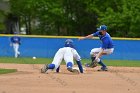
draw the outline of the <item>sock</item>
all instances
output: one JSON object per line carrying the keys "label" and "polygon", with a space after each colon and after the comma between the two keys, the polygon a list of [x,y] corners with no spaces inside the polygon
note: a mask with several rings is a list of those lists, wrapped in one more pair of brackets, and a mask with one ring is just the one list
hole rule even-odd
{"label": "sock", "polygon": [[99,64],[103,67],[107,67],[106,66],[101,60],[97,63]]}
{"label": "sock", "polygon": [[73,65],[72,62],[68,62],[67,64],[67,68],[72,68]]}
{"label": "sock", "polygon": [[83,69],[82,65],[80,61],[76,61],[78,66],[81,73],[83,73]]}
{"label": "sock", "polygon": [[57,73],[59,73],[60,65],[56,70]]}
{"label": "sock", "polygon": [[91,57],[92,63],[94,61],[96,57]]}
{"label": "sock", "polygon": [[48,67],[48,69],[54,69],[55,67],[55,65],[53,64],[49,64]]}

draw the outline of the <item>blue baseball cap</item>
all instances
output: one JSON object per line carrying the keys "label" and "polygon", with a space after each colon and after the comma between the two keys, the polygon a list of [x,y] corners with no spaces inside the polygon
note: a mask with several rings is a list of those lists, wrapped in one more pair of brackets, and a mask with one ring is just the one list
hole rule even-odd
{"label": "blue baseball cap", "polygon": [[100,31],[101,30],[107,30],[107,26],[106,25],[102,25],[98,28],[96,29]]}
{"label": "blue baseball cap", "polygon": [[73,41],[72,39],[67,39],[65,42],[65,47],[69,47],[74,48]]}

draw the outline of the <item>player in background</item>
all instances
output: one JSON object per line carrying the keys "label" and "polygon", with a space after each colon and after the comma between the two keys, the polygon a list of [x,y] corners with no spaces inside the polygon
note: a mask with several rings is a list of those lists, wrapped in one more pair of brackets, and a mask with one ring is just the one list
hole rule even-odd
{"label": "player in background", "polygon": [[[81,58],[75,49],[74,50],[73,41],[71,39],[67,39],[65,42],[64,47],[60,48],[56,53],[52,62],[52,63],[47,65],[46,63],[42,69],[41,67],[41,73],[47,73],[45,72],[49,69],[55,69],[57,73],[58,71],[59,73],[60,65],[61,63],[64,58],[65,63],[66,61],[67,70],[74,73],[79,73],[79,71],[82,73],[83,73],[83,68],[81,62],[80,63]],[[78,66],[79,70],[75,69],[73,68],[74,62],[73,60],[75,59]]]}
{"label": "player in background", "polygon": [[19,47],[21,43],[21,38],[19,37],[17,32],[14,32],[14,36],[10,38],[10,42],[11,40],[10,45],[11,47],[12,45],[14,50],[15,56],[14,54],[15,58],[19,57],[20,53],[19,51]]}
{"label": "player in background", "polygon": [[97,70],[100,71],[106,71],[109,69],[107,67],[100,58],[101,58],[102,55],[107,55],[113,53],[114,49],[113,41],[112,40],[110,35],[109,34],[108,32],[107,34],[107,26],[105,25],[101,25],[100,28],[97,28],[98,31],[92,34],[88,35],[84,37],[79,38],[79,40],[82,40],[88,38],[97,37],[95,36],[99,37],[100,40],[102,44],[100,48],[93,48],[90,53],[92,62],[88,64],[85,65],[88,67],[96,67],[97,65],[97,63],[101,65],[102,66],[101,69]]}

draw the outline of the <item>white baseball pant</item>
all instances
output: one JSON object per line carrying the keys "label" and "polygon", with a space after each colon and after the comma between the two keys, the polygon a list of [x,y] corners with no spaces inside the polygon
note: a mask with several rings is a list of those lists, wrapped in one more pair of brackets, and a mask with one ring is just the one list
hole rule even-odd
{"label": "white baseball pant", "polygon": [[81,58],[75,49],[70,47],[62,47],[64,48],[60,48],[56,53],[52,62],[52,64],[55,64],[55,69],[57,69],[60,65],[63,59],[65,59],[63,60],[67,63],[66,64],[69,62],[72,62],[73,66],[74,64],[73,60],[76,59],[74,60],[80,61],[81,59]]}
{"label": "white baseball pant", "polygon": [[[96,57],[97,55],[101,50],[101,48],[93,48],[90,53],[91,56]],[[114,48],[109,48],[111,49],[104,49],[103,53],[105,53],[107,55],[112,54],[114,50]],[[98,58],[97,61],[98,62],[101,60]]]}
{"label": "white baseball pant", "polygon": [[18,50],[19,48],[19,44],[17,43],[13,43],[13,47],[15,54],[15,58],[17,58],[20,53]]}

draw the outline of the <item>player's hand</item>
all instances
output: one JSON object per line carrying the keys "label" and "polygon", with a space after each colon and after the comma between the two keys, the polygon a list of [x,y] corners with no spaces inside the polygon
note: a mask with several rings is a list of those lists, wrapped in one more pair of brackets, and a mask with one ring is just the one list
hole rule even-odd
{"label": "player's hand", "polygon": [[78,38],[78,40],[83,40],[84,38],[85,37],[82,37]]}

